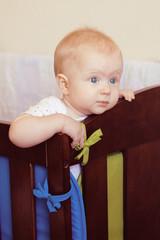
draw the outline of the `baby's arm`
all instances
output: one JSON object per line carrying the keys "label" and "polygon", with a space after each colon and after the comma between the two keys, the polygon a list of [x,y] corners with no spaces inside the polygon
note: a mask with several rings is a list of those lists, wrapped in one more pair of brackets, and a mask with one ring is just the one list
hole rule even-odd
{"label": "baby's arm", "polygon": [[120,98],[123,97],[126,99],[124,100],[131,101],[134,99],[135,99],[135,97],[134,92],[130,89],[122,89],[124,90],[120,90]]}
{"label": "baby's arm", "polygon": [[38,117],[30,115],[25,113],[16,118],[10,126],[9,135],[10,140],[16,145],[24,148],[33,146],[42,142],[48,139],[58,132],[61,132],[66,134],[71,137],[73,141],[71,145],[73,149],[79,142],[82,148],[83,147],[84,137],[85,137],[85,133],[84,129],[80,123],[72,118],[63,114],[58,114],[60,113],[50,115],[48,116]]}

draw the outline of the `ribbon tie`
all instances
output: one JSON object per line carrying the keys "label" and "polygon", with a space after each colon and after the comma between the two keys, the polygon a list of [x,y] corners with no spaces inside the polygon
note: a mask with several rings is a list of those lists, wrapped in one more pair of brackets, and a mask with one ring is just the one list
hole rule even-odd
{"label": "ribbon tie", "polygon": [[59,203],[67,199],[71,196],[72,190],[72,182],[70,182],[71,184],[71,188],[69,192],[65,194],[61,195],[56,195],[54,196],[49,193],[48,192],[48,184],[47,179],[46,177],[43,188],[39,182],[38,185],[38,190],[36,189],[33,190],[33,193],[36,197],[46,199],[47,201],[47,205],[50,212],[57,212],[57,210],[61,207],[61,203]]}
{"label": "ribbon tie", "polygon": [[79,143],[75,148],[75,150],[79,151],[80,150],[82,149],[82,150],[79,155],[74,158],[79,160],[83,155],[83,161],[81,165],[83,166],[87,164],[89,157],[89,147],[93,145],[102,139],[100,138],[103,134],[101,130],[101,129],[96,130],[91,136],[87,139],[86,129],[84,124],[82,123],[81,123],[85,130],[85,134],[84,145],[83,149],[79,146],[81,145]]}

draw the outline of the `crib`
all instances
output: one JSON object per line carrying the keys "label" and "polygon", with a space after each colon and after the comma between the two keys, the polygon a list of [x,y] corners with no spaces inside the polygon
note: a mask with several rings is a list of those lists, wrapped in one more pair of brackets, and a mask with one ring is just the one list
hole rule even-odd
{"label": "crib", "polygon": [[[82,168],[83,174],[83,198],[85,209],[87,232],[87,239],[130,240],[135,239],[160,240],[160,212],[159,208],[160,196],[159,178],[160,166],[159,162],[160,154],[160,66],[158,62],[140,62],[132,61],[124,63],[124,71],[121,81],[121,88],[132,88],[136,93],[136,99],[130,103],[121,99],[114,108],[99,116],[91,116],[84,120],[88,137],[98,129],[102,130],[103,135],[101,140],[89,148],[89,162]],[[0,240],[51,240],[72,239],[71,202],[70,198],[61,203],[61,208],[57,212],[49,213],[45,201],[37,200],[33,194],[38,182],[42,184],[47,175],[48,179],[49,193],[53,195],[61,195],[69,192],[71,188],[69,166],[83,161],[74,158],[80,153],[70,147],[71,139],[63,134],[57,134],[45,142],[31,148],[23,149],[16,147],[9,141],[8,132],[10,122],[18,115],[41,99],[50,95],[60,96],[52,70],[53,62],[52,57],[44,56],[28,56],[0,53],[0,181]],[[38,221],[37,212],[42,219],[47,219],[46,223]],[[45,208],[45,214],[39,211]],[[37,175],[37,168],[41,174]]]}
{"label": "crib", "polygon": [[[121,239],[121,237],[111,237],[110,232],[109,205],[109,188],[108,181],[112,182],[116,176],[117,168],[111,179],[109,181],[107,167],[110,169],[113,153],[119,153],[123,156],[122,163],[122,171],[123,175],[122,184],[123,193],[122,204],[122,236],[124,240],[140,239],[151,240],[149,239],[160,240],[160,210],[159,206],[160,198],[160,189],[159,185],[160,175],[160,115],[159,111],[160,107],[160,85],[146,88],[136,92],[136,99],[130,103],[122,99],[118,103],[114,108],[99,116],[93,115],[84,120],[88,137],[95,131],[100,128],[103,133],[102,140],[89,148],[89,161],[83,168],[83,196],[85,209],[87,228],[87,240],[106,239]],[[10,182],[12,209],[12,219],[13,239],[18,240],[37,240],[36,223],[35,198],[33,195],[33,188],[35,188],[34,175],[34,164],[45,166],[48,172],[48,178],[49,192],[54,195],[67,193],[70,189],[70,175],[69,166],[81,162],[82,159],[76,161],[77,151],[70,148],[71,139],[66,134],[57,134],[45,142],[31,148],[23,149],[16,147],[9,141],[8,136],[9,123],[0,121],[0,162],[4,157],[9,159]],[[61,208],[56,212],[50,213],[49,217],[50,221],[50,240],[67,240],[72,239],[71,222],[71,203],[69,199],[61,203]],[[112,158],[108,165],[108,156]]]}

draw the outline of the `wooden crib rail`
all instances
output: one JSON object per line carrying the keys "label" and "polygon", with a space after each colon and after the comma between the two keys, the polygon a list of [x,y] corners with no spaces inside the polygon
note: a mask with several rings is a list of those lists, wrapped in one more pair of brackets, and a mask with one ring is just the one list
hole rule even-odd
{"label": "wooden crib rail", "polygon": [[[37,240],[36,225],[35,200],[32,192],[34,187],[34,175],[33,166],[36,164],[48,167],[48,172],[49,192],[52,194],[64,194],[70,190],[70,181],[69,168],[66,164],[65,159],[68,158],[69,148],[66,150],[68,139],[67,135],[57,134],[49,140],[34,147],[23,149],[15,146],[10,142],[8,137],[9,123],[0,122],[0,156],[3,156],[9,159],[10,171],[10,179],[12,211],[13,240]],[[71,239],[71,224],[70,199],[63,202],[60,210],[56,213],[50,214],[50,240],[61,239]]]}
{"label": "wooden crib rail", "polygon": [[[160,127],[160,115],[159,111],[160,107],[160,85],[158,86],[144,89],[140,91],[137,91],[135,100],[130,103],[121,99],[118,104],[112,109],[108,111],[101,115],[93,116],[87,118],[84,122],[86,126],[88,137],[96,130],[101,127],[103,134],[102,141],[98,142],[94,147],[90,149],[90,158],[93,159],[103,155],[117,151],[147,142],[159,139]],[[75,150],[71,150],[71,154],[72,158],[71,164],[76,163],[75,159],[74,159],[77,153]],[[102,144],[103,141],[106,144]]]}
{"label": "wooden crib rail", "polygon": [[[160,86],[136,94],[136,98],[133,102],[129,103],[125,101],[121,102],[114,108],[100,116],[93,117],[86,119],[86,125],[88,136],[97,129],[101,128],[104,135],[102,141],[98,142],[95,146],[90,148],[90,156],[88,164],[83,168],[84,194],[84,198],[87,223],[88,239],[106,239],[108,232],[107,203],[107,185],[106,181],[107,177],[107,173],[106,158],[107,154],[119,151],[123,152],[124,158],[124,240],[141,239],[154,239],[158,240],[160,237],[160,212],[159,207],[160,195],[159,178],[160,166],[160,115],[159,111],[160,107]],[[76,152],[72,151],[72,156],[75,156]]]}
{"label": "wooden crib rail", "polygon": [[[124,156],[124,240],[138,239],[137,240],[143,239],[147,240],[152,239],[156,240],[160,239],[160,228],[159,223],[160,209],[155,207],[159,206],[160,195],[160,191],[156,184],[159,180],[160,165],[158,161],[160,157],[160,85],[149,89],[144,90],[136,94],[136,99],[130,103],[122,100],[112,109],[101,115],[88,117],[84,122],[86,126],[88,138],[96,129],[101,128],[103,135],[102,140],[90,148],[88,164],[83,169],[83,189],[87,226],[87,240],[108,239],[107,187],[107,171],[106,158],[107,154],[119,151],[122,151]],[[34,186],[33,165],[38,164],[48,167],[48,174],[49,192],[52,194],[62,194],[70,191],[69,166],[82,161],[75,160],[75,156],[79,153],[70,147],[71,140],[65,134],[57,134],[47,141],[32,148],[22,149],[15,146],[8,140],[8,135],[9,123],[0,123],[0,155],[9,158],[10,166],[11,190],[13,231],[13,236],[15,240],[23,239],[24,240],[36,240],[35,205],[32,190]],[[70,199],[62,203],[62,207],[55,213],[50,213],[50,228],[51,240],[66,239],[72,239],[71,226]],[[146,213],[152,217],[145,222]],[[136,206],[137,198],[139,199],[138,206]],[[154,175],[152,173],[154,168]],[[151,195],[155,197],[148,197]],[[143,214],[145,211],[145,218]]]}

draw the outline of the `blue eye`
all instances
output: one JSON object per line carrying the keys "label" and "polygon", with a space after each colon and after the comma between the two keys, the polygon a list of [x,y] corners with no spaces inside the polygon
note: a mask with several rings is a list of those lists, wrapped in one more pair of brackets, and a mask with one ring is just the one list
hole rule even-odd
{"label": "blue eye", "polygon": [[95,83],[99,80],[95,77],[93,77],[90,79],[92,83]]}
{"label": "blue eye", "polygon": [[111,80],[110,78],[110,83],[113,84],[115,84],[116,81],[113,77]]}

